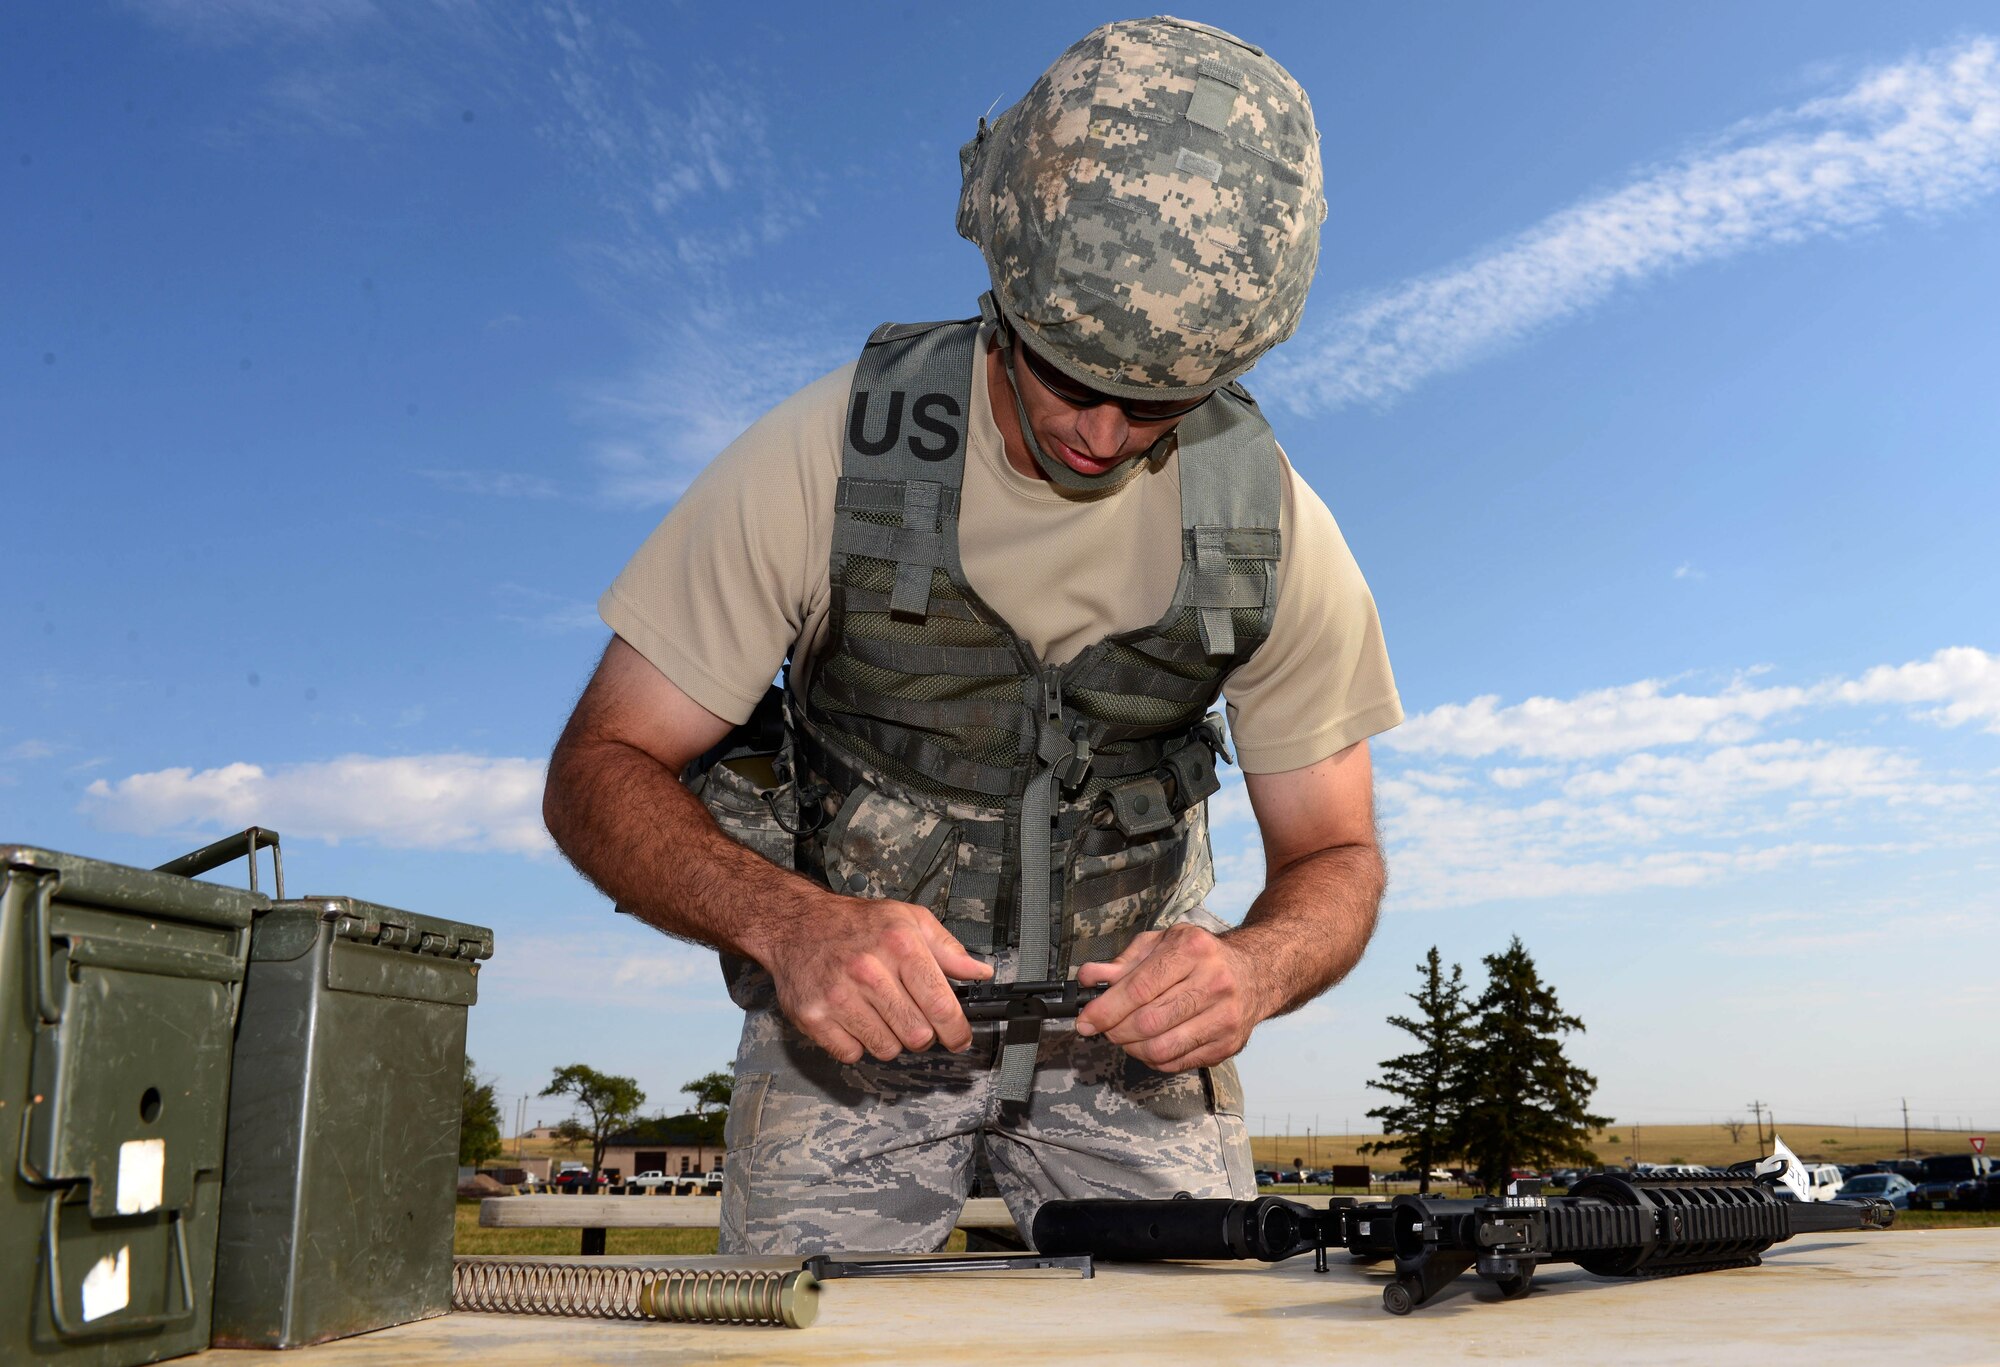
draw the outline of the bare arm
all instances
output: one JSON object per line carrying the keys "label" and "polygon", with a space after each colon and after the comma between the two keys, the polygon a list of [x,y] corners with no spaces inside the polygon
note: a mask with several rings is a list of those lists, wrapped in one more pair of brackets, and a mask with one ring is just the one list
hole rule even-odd
{"label": "bare arm", "polygon": [[1078,1018],[1080,1033],[1103,1033],[1143,1062],[1168,1073],[1215,1064],[1241,1051],[1255,1026],[1272,1016],[1295,1009],[1339,981],[1359,960],[1372,933],[1387,874],[1374,835],[1371,758],[1365,740],[1302,770],[1247,777],[1246,786],[1261,830],[1267,867],[1266,885],[1239,927],[1220,936],[1188,924],[1142,935],[1113,962],[1080,968],[1080,981],[1116,984]]}
{"label": "bare arm", "polygon": [[772,973],[784,1014],[836,1058],[853,1063],[865,1052],[886,1059],[939,1042],[956,1051],[969,1047],[972,1035],[945,977],[984,978],[991,972],[945,932],[928,910],[905,902],[845,898],[778,867],[726,836],[677,778],[687,764],[728,734],[730,723],[703,708],[622,639],[614,637],[551,756],[543,806],[544,820],[559,847],[585,876],[627,910],[667,933],[723,948],[757,961]]}

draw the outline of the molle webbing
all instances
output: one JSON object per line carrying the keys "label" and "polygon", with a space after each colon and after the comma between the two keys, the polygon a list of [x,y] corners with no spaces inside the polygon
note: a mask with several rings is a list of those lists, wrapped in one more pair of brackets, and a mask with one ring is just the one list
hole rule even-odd
{"label": "molle webbing", "polygon": [[[1268,634],[1274,610],[1282,464],[1249,395],[1231,385],[1178,427],[1182,569],[1169,609],[1158,623],[1103,638],[1062,667],[1048,667],[967,582],[957,539],[980,325],[967,322],[880,327],[863,353],[851,390],[832,541],[830,635],[805,697],[794,702],[809,765],[839,792],[869,782],[936,812],[952,807],[968,849],[1001,851],[996,865],[963,873],[963,896],[993,907],[993,949],[1017,945],[1021,980],[1060,977],[1088,958],[1107,957],[1164,909],[1184,864],[1161,854],[1175,818],[1213,791],[1220,724],[1204,721],[1228,673],[1248,659]],[[1131,866],[1071,880],[1079,838],[1133,848]],[[1035,1046],[1023,1031],[1002,1054],[1003,1096],[1026,1098]],[[1076,934],[1076,916],[1121,898],[1139,910]]]}

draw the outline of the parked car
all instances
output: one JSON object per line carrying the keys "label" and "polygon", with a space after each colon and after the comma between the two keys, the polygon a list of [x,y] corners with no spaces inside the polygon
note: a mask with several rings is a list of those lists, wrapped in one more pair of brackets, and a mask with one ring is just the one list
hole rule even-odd
{"label": "parked car", "polygon": [[1802,1164],[1808,1193],[1807,1199],[1815,1202],[1833,1200],[1842,1184],[1843,1180],[1837,1167],[1829,1163]]}
{"label": "parked car", "polygon": [[1914,1184],[1900,1174],[1874,1172],[1859,1174],[1853,1177],[1839,1189],[1836,1199],[1843,1200],[1874,1199],[1885,1200],[1896,1209],[1909,1209],[1911,1193],[1916,1189]]}
{"label": "parked car", "polygon": [[1934,1156],[1923,1160],[1923,1172],[1909,1200],[1912,1209],[1977,1209],[1987,1206],[1992,1197],[1992,1159],[1982,1154],[1954,1154]]}
{"label": "parked car", "polygon": [[559,1173],[552,1184],[554,1188],[564,1191],[572,1191],[594,1189],[598,1184],[598,1178],[587,1169],[566,1169]]}
{"label": "parked car", "polygon": [[627,1185],[637,1188],[650,1190],[669,1185],[670,1180],[664,1172],[657,1170],[648,1170],[636,1174]]}
{"label": "parked car", "polygon": [[[1455,1176],[1451,1171],[1441,1168],[1434,1168],[1429,1171],[1429,1180],[1434,1183],[1440,1182],[1452,1183],[1457,1180]],[[1516,1176],[1523,1176],[1531,1174],[1517,1173]]]}
{"label": "parked car", "polygon": [[1278,1179],[1275,1171],[1269,1170],[1256,1170],[1255,1179],[1259,1186],[1275,1185]]}

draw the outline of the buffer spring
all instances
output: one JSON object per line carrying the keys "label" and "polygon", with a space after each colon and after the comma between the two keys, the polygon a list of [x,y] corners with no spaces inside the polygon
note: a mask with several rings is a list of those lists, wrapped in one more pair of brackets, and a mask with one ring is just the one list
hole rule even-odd
{"label": "buffer spring", "polygon": [[782,1325],[801,1329],[812,1324],[818,1311],[819,1281],[808,1272],[670,1268],[457,1258],[453,1264],[452,1309],[466,1311],[561,1315],[630,1320],[660,1320],[695,1323]]}

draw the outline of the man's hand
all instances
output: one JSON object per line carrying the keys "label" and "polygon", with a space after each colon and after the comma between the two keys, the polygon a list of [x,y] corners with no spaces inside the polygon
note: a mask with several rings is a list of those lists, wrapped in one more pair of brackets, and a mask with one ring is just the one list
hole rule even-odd
{"label": "man's hand", "polygon": [[1082,965],[1077,978],[1083,985],[1113,984],[1078,1016],[1077,1030],[1082,1035],[1102,1034],[1157,1071],[1176,1073],[1220,1063],[1244,1049],[1253,1028],[1278,1008],[1252,954],[1199,926],[1183,924],[1138,935],[1114,961]]}
{"label": "man's hand", "polygon": [[756,957],[774,977],[782,1014],[841,1063],[857,1063],[865,1053],[887,1062],[903,1051],[922,1052],[936,1042],[957,1053],[971,1047],[971,1029],[947,979],[982,980],[992,977],[992,967],[972,957],[926,908],[904,902],[827,894],[794,923],[796,931],[752,947]]}
{"label": "man's hand", "polygon": [[946,978],[990,979],[993,969],[970,956],[928,910],[910,903],[843,897],[775,865],[727,836],[677,778],[691,760],[729,733],[730,722],[700,706],[624,641],[614,638],[552,757],[543,812],[561,850],[611,898],[658,929],[754,959],[772,972],[785,1016],[842,1062],[858,1062],[865,1052],[885,1060],[941,1042],[955,1051],[970,1047],[971,1030]]}
{"label": "man's hand", "polygon": [[1246,786],[1264,843],[1267,883],[1240,926],[1219,935],[1188,923],[1142,933],[1112,962],[1081,965],[1079,982],[1115,984],[1077,1017],[1080,1034],[1102,1033],[1143,1063],[1166,1073],[1219,1064],[1242,1050],[1255,1026],[1270,1017],[1297,1008],[1342,978],[1358,961],[1372,931],[1385,876],[1373,829],[1371,768],[1367,744],[1363,741],[1298,771],[1246,775]]}

